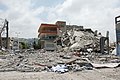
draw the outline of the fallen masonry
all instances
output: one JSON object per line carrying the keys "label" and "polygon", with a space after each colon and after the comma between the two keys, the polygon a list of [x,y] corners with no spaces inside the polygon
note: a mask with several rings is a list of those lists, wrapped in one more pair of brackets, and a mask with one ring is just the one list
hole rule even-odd
{"label": "fallen masonry", "polygon": [[[71,71],[75,72],[77,71],[90,70],[102,68],[116,68],[120,66],[120,58],[119,56],[111,55],[97,55],[94,53],[89,54],[85,55],[83,53],[72,52],[55,52],[57,51],[52,52],[48,51],[44,52],[41,52],[40,50],[37,50],[33,51],[23,51],[19,53],[14,53],[4,52],[4,54],[1,54],[0,57],[0,72],[11,71],[29,72],[33,72],[50,71],[59,73],[63,73]],[[76,55],[75,53],[76,53],[78,54]]]}

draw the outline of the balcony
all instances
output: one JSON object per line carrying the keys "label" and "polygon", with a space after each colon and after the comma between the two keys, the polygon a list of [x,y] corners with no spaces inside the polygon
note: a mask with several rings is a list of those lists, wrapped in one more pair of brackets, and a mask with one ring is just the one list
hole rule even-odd
{"label": "balcony", "polygon": [[41,38],[39,39],[44,40],[55,40],[57,36],[58,35],[43,35],[39,37]]}
{"label": "balcony", "polygon": [[45,27],[47,28],[41,28],[40,33],[56,33],[57,35],[57,28],[49,28]]}

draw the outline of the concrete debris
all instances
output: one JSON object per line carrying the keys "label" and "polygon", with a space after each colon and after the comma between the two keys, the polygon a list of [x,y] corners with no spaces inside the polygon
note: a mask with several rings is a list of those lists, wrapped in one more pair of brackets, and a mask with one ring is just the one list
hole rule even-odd
{"label": "concrete debris", "polygon": [[[61,45],[61,47],[62,47],[65,52],[79,50],[77,49],[82,50],[83,50],[83,49],[89,52],[89,53],[94,52],[99,52],[100,50],[100,38],[103,37],[98,34],[95,35],[95,31],[94,33],[91,29],[79,29],[79,30],[71,28],[72,29],[70,29],[65,32],[63,32],[62,36],[61,36],[55,40],[55,42],[59,41],[59,42],[59,43],[56,44],[62,44]],[[60,47],[60,45],[56,45],[59,46],[57,50],[59,50]],[[60,40],[62,42],[60,43]],[[62,50],[61,48],[60,51],[61,50]]]}
{"label": "concrete debris", "polygon": [[68,72],[68,69],[66,65],[55,65],[57,66],[52,66],[51,71],[55,72],[62,73]]}
{"label": "concrete debris", "polygon": [[90,54],[93,50],[92,48],[88,48],[87,50]]}
{"label": "concrete debris", "polygon": [[72,66],[74,67],[72,68],[73,72],[82,71],[83,69],[83,68],[76,64]]}
{"label": "concrete debris", "polygon": [[120,60],[118,59],[114,59],[109,61],[112,63],[120,63]]}
{"label": "concrete debris", "polygon": [[100,64],[90,63],[94,66],[92,67],[99,68],[114,68],[120,65],[120,63],[110,63]]}
{"label": "concrete debris", "polygon": [[[87,54],[86,55],[84,51],[83,53],[77,52],[55,52],[57,51],[52,52],[48,51],[42,52],[40,50],[30,51],[26,51],[26,50],[19,53],[7,53],[3,55],[2,53],[0,56],[0,72],[11,71],[29,72],[39,72],[47,70],[45,71],[50,71],[59,73],[63,73],[71,71],[76,72],[76,71],[91,70],[95,68],[102,68],[106,67],[111,68],[118,67],[120,63],[120,58],[119,56],[111,55],[97,55],[92,52]],[[91,50],[90,48],[89,52]]]}
{"label": "concrete debris", "polygon": [[116,55],[117,55],[116,50],[117,52],[116,47],[112,52],[111,54]]}
{"label": "concrete debris", "polygon": [[73,56],[68,56],[64,55],[63,58],[64,59],[71,59],[72,57]]}

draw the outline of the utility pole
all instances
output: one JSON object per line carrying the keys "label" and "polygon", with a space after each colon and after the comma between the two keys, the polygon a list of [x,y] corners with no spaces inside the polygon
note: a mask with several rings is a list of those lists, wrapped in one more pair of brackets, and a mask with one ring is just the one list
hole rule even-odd
{"label": "utility pole", "polygon": [[18,51],[19,49],[19,36],[20,32],[15,32],[16,36],[17,34],[18,44]]}
{"label": "utility pole", "polygon": [[9,39],[8,30],[9,30],[8,26],[8,22],[5,18],[6,26],[6,49],[10,48],[9,47],[8,43],[9,45],[8,41],[9,43]]}
{"label": "utility pole", "polygon": [[0,33],[0,49],[2,49],[2,38]]}
{"label": "utility pole", "polygon": [[109,55],[109,32],[108,30],[106,34],[107,42],[107,52]]}

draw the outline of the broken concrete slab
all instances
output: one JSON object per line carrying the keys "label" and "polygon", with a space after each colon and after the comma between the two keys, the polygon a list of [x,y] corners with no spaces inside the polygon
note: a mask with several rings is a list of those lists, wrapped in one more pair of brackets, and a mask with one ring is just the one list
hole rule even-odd
{"label": "broken concrete slab", "polygon": [[120,64],[120,63],[106,63],[102,64],[90,63],[94,66],[92,67],[99,68],[114,68],[119,66]]}

